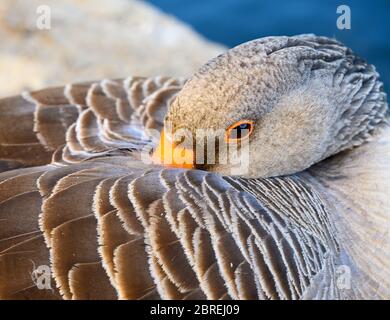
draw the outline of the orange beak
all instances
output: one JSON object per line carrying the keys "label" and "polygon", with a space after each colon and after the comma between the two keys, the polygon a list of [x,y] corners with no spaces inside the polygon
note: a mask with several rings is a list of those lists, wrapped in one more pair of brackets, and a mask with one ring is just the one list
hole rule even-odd
{"label": "orange beak", "polygon": [[161,134],[159,144],[155,150],[152,155],[152,161],[157,164],[159,164],[170,167],[190,169],[194,168],[195,159],[193,150],[191,149],[182,148],[173,142],[168,140],[166,137],[164,129]]}

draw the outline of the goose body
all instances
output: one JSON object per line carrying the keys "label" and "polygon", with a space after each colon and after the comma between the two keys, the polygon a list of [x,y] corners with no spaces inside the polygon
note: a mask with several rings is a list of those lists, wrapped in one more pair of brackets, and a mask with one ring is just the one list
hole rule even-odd
{"label": "goose body", "polygon": [[[166,77],[132,77],[122,80],[106,80],[45,89],[0,100],[0,297],[6,299],[390,299],[390,134],[386,98],[375,70],[335,40],[308,35],[293,37],[271,37],[244,44],[211,61],[189,80]],[[237,120],[240,113],[255,120],[256,126],[250,140],[255,150],[248,173],[230,176],[226,167],[216,164],[199,170],[167,167],[143,161],[141,151],[157,142],[153,132],[163,130],[172,119],[171,127],[185,126],[191,130],[201,126],[211,128],[218,122]],[[40,266],[47,266],[51,272],[44,288],[37,285]],[[270,142],[263,132],[270,133],[275,141]],[[259,104],[256,94],[264,100]]]}

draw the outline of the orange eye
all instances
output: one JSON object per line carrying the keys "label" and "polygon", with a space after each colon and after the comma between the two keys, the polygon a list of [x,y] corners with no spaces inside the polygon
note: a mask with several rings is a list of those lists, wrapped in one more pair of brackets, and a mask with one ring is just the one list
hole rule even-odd
{"label": "orange eye", "polygon": [[236,142],[248,137],[252,132],[254,128],[254,122],[250,120],[241,120],[228,127],[226,131],[226,141],[229,142]]}

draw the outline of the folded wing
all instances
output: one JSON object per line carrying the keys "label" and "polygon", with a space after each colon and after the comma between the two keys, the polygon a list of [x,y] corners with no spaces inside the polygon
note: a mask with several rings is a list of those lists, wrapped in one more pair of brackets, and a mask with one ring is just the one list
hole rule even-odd
{"label": "folded wing", "polygon": [[139,77],[130,77],[123,80],[104,80],[95,82],[72,84],[62,87],[50,88],[32,92],[26,92],[21,95],[0,100],[0,170],[4,171],[16,168],[48,164],[52,161],[59,162],[73,163],[81,161],[94,155],[101,155],[116,149],[130,150],[138,148],[146,143],[151,137],[148,133],[152,129],[161,130],[163,119],[166,112],[167,106],[186,81],[178,78],[162,77],[145,78]]}
{"label": "folded wing", "polygon": [[0,206],[1,231],[0,272],[0,297],[5,298],[40,298],[43,292],[37,289],[30,275],[34,265],[49,265],[58,291],[44,293],[57,298],[76,299],[269,299],[337,298],[334,269],[338,253],[337,241],[334,237],[326,205],[313,188],[300,177],[247,180],[229,178],[201,171],[147,167],[131,157],[114,156],[91,159],[82,163],[61,167],[52,165],[3,173],[0,187],[12,183],[14,189],[2,194],[4,198]]}

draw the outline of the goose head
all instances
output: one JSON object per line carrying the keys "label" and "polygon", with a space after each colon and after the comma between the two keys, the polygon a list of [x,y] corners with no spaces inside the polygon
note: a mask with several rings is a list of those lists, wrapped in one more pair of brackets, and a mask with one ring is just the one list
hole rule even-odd
{"label": "goose head", "polygon": [[[386,97],[374,67],[358,57],[350,49],[332,39],[310,35],[291,37],[267,37],[242,44],[211,60],[189,79],[169,107],[164,123],[164,133],[159,146],[153,156],[155,162],[169,165],[204,169],[228,175],[232,174],[247,177],[268,177],[296,173],[336,153],[359,145],[369,139],[380,124],[384,123],[387,108]],[[214,141],[212,150],[207,150],[207,143],[198,148],[197,143],[205,137]],[[199,149],[205,154],[215,153],[214,159],[199,160]],[[244,153],[248,156],[245,167],[236,164]],[[168,149],[171,154],[168,161],[163,153]],[[178,153],[182,156],[181,161],[174,161]]]}

